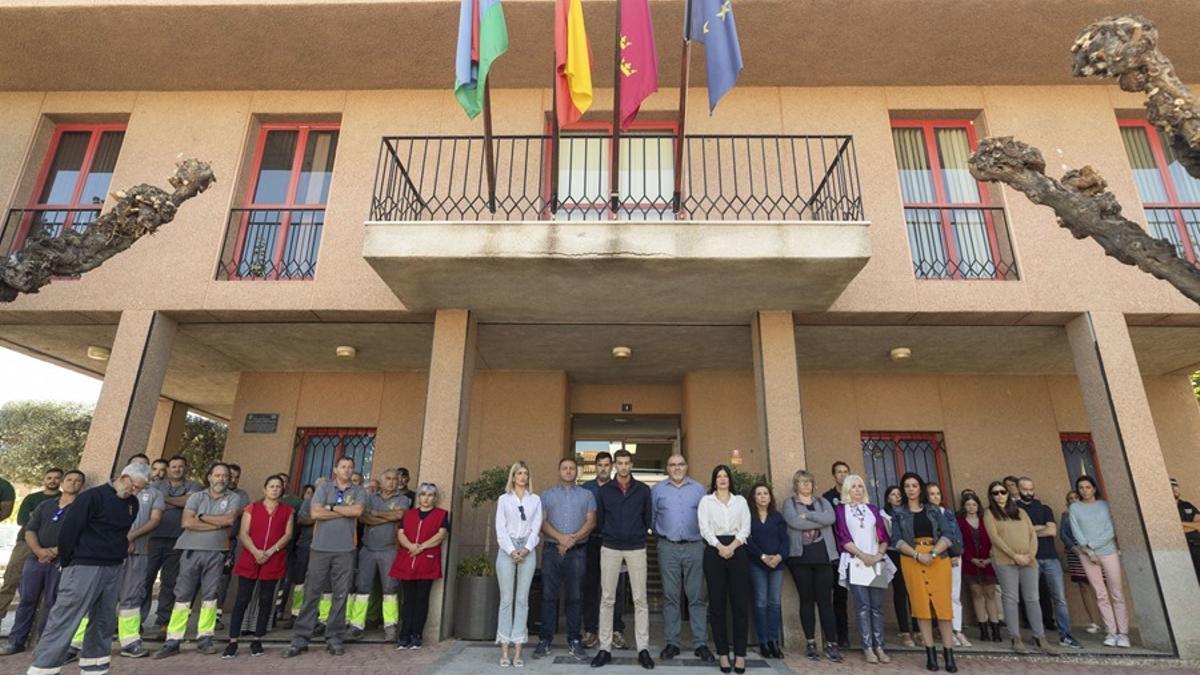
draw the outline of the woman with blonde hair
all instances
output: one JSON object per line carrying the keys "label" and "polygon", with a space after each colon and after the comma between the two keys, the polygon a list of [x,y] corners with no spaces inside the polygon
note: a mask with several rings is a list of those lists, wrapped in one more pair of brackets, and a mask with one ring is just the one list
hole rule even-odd
{"label": "woman with blonde hair", "polygon": [[[523,667],[524,663],[521,657],[522,646],[528,639],[527,623],[529,591],[536,567],[536,550],[542,523],[541,499],[533,492],[530,470],[525,461],[516,461],[511,465],[505,491],[497,503],[495,529],[499,550],[496,562],[496,574],[500,591],[500,602],[496,640],[501,646],[500,667]],[[513,659],[509,659],[509,646],[514,648]]]}
{"label": "woman with blonde hair", "polygon": [[840,552],[839,571],[839,583],[849,590],[854,599],[857,615],[857,621],[867,663],[890,663],[891,659],[884,651],[883,602],[885,589],[897,570],[887,554],[890,539],[883,516],[875,505],[869,503],[865,481],[861,476],[850,474],[842,483],[841,503],[836,509],[835,535]]}

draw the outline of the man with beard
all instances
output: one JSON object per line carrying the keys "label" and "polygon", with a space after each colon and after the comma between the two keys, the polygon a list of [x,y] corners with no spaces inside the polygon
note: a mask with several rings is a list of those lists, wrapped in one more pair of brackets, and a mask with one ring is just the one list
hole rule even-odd
{"label": "man with beard", "polygon": [[[139,510],[127,536],[129,543],[129,553],[123,566],[120,594],[118,600],[118,638],[122,648],[121,656],[129,658],[140,658],[150,655],[141,642],[141,609],[147,594],[145,581],[148,565],[149,536],[160,524],[165,506],[162,494],[153,485],[149,485],[138,494]],[[131,463],[147,464],[149,458],[140,454],[131,458]],[[165,472],[167,462],[159,459],[155,464],[161,464]],[[151,469],[152,478],[155,472]]]}
{"label": "man with beard", "polygon": [[389,572],[397,554],[397,526],[412,503],[398,488],[398,471],[388,470],[382,474],[382,490],[378,493],[369,495],[361,520],[364,525],[363,546],[358,550],[356,593],[350,600],[350,638],[356,640],[362,637],[367,617],[369,599],[375,578],[379,577],[382,593],[382,613],[385,637],[390,642],[396,642],[396,626],[399,617],[398,580],[390,576]]}
{"label": "man with beard", "polygon": [[1038,544],[1036,558],[1041,580],[1045,585],[1052,600],[1056,625],[1060,636],[1059,645],[1063,647],[1078,649],[1082,646],[1071,634],[1070,616],[1064,588],[1063,571],[1054,542],[1058,533],[1056,521],[1052,509],[1036,499],[1033,480],[1027,477],[1020,477],[1018,481],[1019,497],[1017,504],[1029,517],[1036,531]]}
{"label": "man with beard", "polygon": [[211,467],[206,477],[209,489],[191,495],[184,508],[182,519],[183,533],[178,540],[175,548],[181,552],[179,572],[174,595],[175,600],[168,626],[167,639],[153,658],[160,659],[178,655],[191,612],[191,602],[198,588],[201,596],[201,606],[196,635],[198,651],[205,654],[217,653],[217,649],[213,643],[222,570],[233,523],[240,513],[240,497],[227,491],[227,482],[230,474],[228,465],[218,462]]}
{"label": "man with beard", "polygon": [[[36,507],[44,501],[56,498],[60,495],[59,487],[64,474],[61,468],[50,468],[43,473],[43,490],[26,495],[17,511],[17,524],[22,528],[18,532],[6,569],[13,570],[14,574],[5,574],[0,590],[0,623],[17,592],[25,562],[30,554],[30,550],[25,541],[25,526]],[[0,520],[8,516],[0,514]]]}
{"label": "man with beard", "polygon": [[148,615],[155,580],[161,571],[160,591],[155,616],[160,639],[166,639],[167,625],[175,600],[174,593],[180,562],[180,551],[174,546],[182,531],[182,514],[190,495],[204,490],[200,484],[186,478],[188,465],[185,457],[177,455],[170,458],[165,478],[152,484],[164,499],[164,508],[159,526],[151,534],[149,543],[146,576],[146,599],[143,604],[141,616],[144,624]]}

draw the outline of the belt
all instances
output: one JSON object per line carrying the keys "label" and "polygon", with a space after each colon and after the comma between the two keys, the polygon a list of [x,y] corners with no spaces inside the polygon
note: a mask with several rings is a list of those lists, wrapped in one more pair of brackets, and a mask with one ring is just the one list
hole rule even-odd
{"label": "belt", "polygon": [[667,539],[663,538],[669,543],[683,545],[681,544],[685,544],[698,543],[704,541],[701,539],[695,539],[675,540]]}

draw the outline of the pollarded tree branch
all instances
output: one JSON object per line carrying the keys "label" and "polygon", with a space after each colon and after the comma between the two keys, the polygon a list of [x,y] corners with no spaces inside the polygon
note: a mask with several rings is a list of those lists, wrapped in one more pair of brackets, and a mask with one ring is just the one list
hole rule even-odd
{"label": "pollarded tree branch", "polygon": [[1159,129],[1169,141],[1173,153],[1191,176],[1200,178],[1200,106],[1196,98],[1177,76],[1171,62],[1158,48],[1158,32],[1153,23],[1138,14],[1104,18],[1088,26],[1080,35],[1073,46],[1073,74],[1078,77],[1116,77],[1122,90],[1129,92],[1146,92],[1147,119]]}
{"label": "pollarded tree branch", "polygon": [[35,293],[55,276],[75,276],[94,269],[113,256],[127,249],[142,236],[153,233],[161,226],[172,221],[180,204],[206,190],[215,180],[211,167],[206,163],[191,158],[180,162],[169,182],[174,189],[169,193],[158,187],[142,184],[128,190],[113,193],[115,203],[112,209],[101,215],[84,230],[69,230],[56,237],[48,237],[32,231],[21,250],[0,261],[0,302],[11,302],[21,293]]}
{"label": "pollarded tree branch", "polygon": [[1091,238],[1098,242],[1109,256],[1168,282],[1193,301],[1200,305],[1200,269],[1178,256],[1175,248],[1169,241],[1152,238],[1139,224],[1121,216],[1121,207],[1098,172],[1090,166],[1068,171],[1060,181],[1045,175],[1045,160],[1038,149],[1009,137],[985,138],[969,161],[970,172],[977,180],[1003,183],[1023,193],[1034,203],[1049,206],[1058,216],[1060,225],[1078,239]]}

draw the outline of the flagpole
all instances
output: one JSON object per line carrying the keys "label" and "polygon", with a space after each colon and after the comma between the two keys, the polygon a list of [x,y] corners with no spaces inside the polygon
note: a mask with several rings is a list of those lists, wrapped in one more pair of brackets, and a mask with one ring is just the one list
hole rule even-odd
{"label": "flagpole", "polygon": [[622,36],[621,31],[621,17],[623,0],[617,0],[615,4],[616,34],[614,50],[614,87],[613,110],[613,129],[610,153],[610,207],[615,218],[619,207],[619,168],[621,117],[621,62],[622,58],[621,49]]}
{"label": "flagpole", "polygon": [[674,178],[673,209],[676,214],[682,210],[682,200],[683,158],[684,153],[687,99],[689,84],[690,60],[690,38],[692,0],[685,0],[685,17],[684,32],[682,44],[678,116],[674,152]]}
{"label": "flagpole", "polygon": [[551,115],[552,119],[551,140],[551,162],[549,206],[551,215],[555,215],[560,205],[558,192],[559,184],[559,152],[561,135],[558,114],[558,80],[557,63],[554,67],[554,75],[552,79],[552,108]]}
{"label": "flagpole", "polygon": [[493,142],[492,111],[490,92],[490,80],[485,80],[484,87],[483,114],[486,171],[488,186],[488,208],[490,213],[496,213],[496,197],[495,193],[496,183],[496,169]]}

